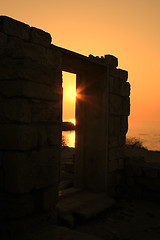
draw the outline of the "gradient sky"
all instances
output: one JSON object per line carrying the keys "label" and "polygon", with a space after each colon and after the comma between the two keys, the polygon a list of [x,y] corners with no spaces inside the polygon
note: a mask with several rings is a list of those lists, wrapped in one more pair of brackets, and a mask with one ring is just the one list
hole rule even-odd
{"label": "gradient sky", "polygon": [[160,43],[160,0],[113,0],[111,1],[103,0],[29,0],[25,1],[21,0],[1,0],[1,15],[6,15],[33,26],[44,30],[48,32],[52,35],[52,43],[58,46],[86,55],[92,54],[98,56],[109,54],[115,55],[119,60],[119,68],[128,70],[129,74],[129,81],[131,84],[131,112],[130,121],[135,120],[145,120],[160,121]]}

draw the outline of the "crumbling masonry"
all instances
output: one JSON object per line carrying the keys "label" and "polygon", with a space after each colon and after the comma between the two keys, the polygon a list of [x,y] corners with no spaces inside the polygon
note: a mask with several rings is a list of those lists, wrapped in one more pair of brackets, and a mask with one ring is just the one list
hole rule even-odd
{"label": "crumbling masonry", "polygon": [[123,148],[128,127],[128,117],[130,110],[130,85],[127,81],[128,75],[127,71],[117,69],[118,61],[116,57],[110,55],[100,58],[91,56],[87,57],[52,45],[50,34],[5,16],[0,16],[0,218],[3,222],[3,232],[9,234],[7,239],[14,239],[14,234],[20,231],[31,230],[38,224],[40,226],[50,221],[56,222],[56,206],[58,199],[59,167],[61,154],[62,89],[62,70],[77,74],[77,87],[83,97],[77,100],[76,113],[77,124],[76,129],[75,186],[84,189],[88,189],[92,191],[107,191],[112,195],[118,187],[123,184],[123,171],[124,165]]}

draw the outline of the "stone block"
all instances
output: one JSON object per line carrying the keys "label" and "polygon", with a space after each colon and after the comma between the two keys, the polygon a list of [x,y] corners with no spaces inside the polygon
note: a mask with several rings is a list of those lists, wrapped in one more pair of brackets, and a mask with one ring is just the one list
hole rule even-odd
{"label": "stone block", "polygon": [[124,148],[122,147],[115,147],[113,148],[109,148],[109,161],[112,161],[113,160],[122,158],[124,155]]}
{"label": "stone block", "polygon": [[130,83],[128,82],[122,82],[124,81],[120,82],[120,95],[125,97],[126,95],[126,97],[130,95]]}
{"label": "stone block", "polygon": [[153,168],[149,166],[150,167],[143,167],[143,172],[144,172],[146,177],[151,178],[157,178],[158,176],[158,169],[157,168]]}
{"label": "stone block", "polygon": [[35,99],[41,99],[53,101],[61,102],[62,98],[62,88],[58,86],[54,86],[53,84],[53,87],[45,86],[45,85],[32,82],[20,80],[15,80],[9,81],[5,80],[7,81],[0,81],[0,94],[1,96],[10,97],[23,97]]}
{"label": "stone block", "polygon": [[125,168],[125,173],[127,177],[131,177],[135,175],[134,174],[133,167],[131,165],[127,165]]}
{"label": "stone block", "polygon": [[37,129],[38,141],[38,148],[46,147],[48,145],[47,140],[47,135],[46,126],[43,124],[37,124],[36,129]]}
{"label": "stone block", "polygon": [[46,58],[47,64],[52,66],[53,65],[59,68],[60,67],[61,69],[62,61],[62,53],[53,45],[50,46],[50,47],[46,49]]}
{"label": "stone block", "polygon": [[135,185],[135,181],[134,177],[127,177],[126,180],[126,184],[129,186],[134,186]]}
{"label": "stone block", "polygon": [[116,186],[117,182],[116,176],[116,172],[111,172],[113,173],[108,173],[108,186]]}
{"label": "stone block", "polygon": [[62,138],[61,125],[59,124],[50,124],[52,125],[48,125],[47,128],[47,139],[48,145],[55,145],[61,147]]}
{"label": "stone block", "polygon": [[54,186],[58,186],[59,174],[59,165],[60,157],[59,153],[56,148],[47,148],[38,151],[24,152],[10,152],[5,154],[4,158],[5,184],[4,186],[6,191],[14,193],[26,193],[34,189],[38,189],[46,187],[53,185]]}
{"label": "stone block", "polygon": [[0,149],[3,150],[18,150],[22,151],[32,149],[37,147],[38,142],[38,138],[36,129],[32,126],[23,125],[9,124],[0,124],[0,133],[1,131],[0,138]]}
{"label": "stone block", "polygon": [[[23,59],[25,58],[33,60],[40,64],[47,66],[60,68],[61,66],[61,61],[62,57],[60,51],[53,45],[49,46],[51,47],[46,48],[40,45],[30,42],[23,41],[22,39],[16,37],[10,36],[9,35],[8,40],[7,42],[7,37],[4,33],[0,33],[1,38],[0,39],[0,55],[7,57],[11,57],[15,59]],[[31,63],[34,64],[36,63]]]}
{"label": "stone block", "polygon": [[4,50],[7,44],[7,35],[1,32],[0,33],[0,54],[1,56],[4,52]]}
{"label": "stone block", "polygon": [[58,186],[53,186],[52,184],[52,186],[34,191],[33,192],[32,194],[34,199],[35,205],[35,210],[38,214],[38,212],[47,211],[52,211],[55,207],[58,201]]}
{"label": "stone block", "polygon": [[118,162],[118,160],[117,159],[113,159],[109,161],[108,164],[108,172],[113,172],[119,169]]}
{"label": "stone block", "polygon": [[110,93],[116,94],[119,95],[120,93],[121,81],[119,81],[119,79],[115,77],[111,76],[110,76],[109,80],[110,79],[109,83],[110,82],[109,86],[110,84],[110,88],[108,89],[110,89]]}
{"label": "stone block", "polygon": [[61,121],[62,112],[61,107],[61,102],[57,103],[45,101],[33,100],[32,103],[32,121],[35,122],[49,122],[60,123]]}
{"label": "stone block", "polygon": [[109,136],[118,136],[120,135],[121,127],[121,118],[118,116],[110,116],[109,119]]}
{"label": "stone block", "polygon": [[8,35],[15,36],[25,40],[29,40],[30,32],[30,26],[21,22],[6,16],[0,16],[0,32],[2,32]]}
{"label": "stone block", "polygon": [[128,130],[128,116],[121,116],[121,124],[119,125],[121,125],[120,129],[122,129],[120,131],[121,135],[126,135]]}
{"label": "stone block", "polygon": [[117,70],[118,74],[120,79],[124,81],[127,81],[128,77],[128,72],[126,70],[118,69]]}
{"label": "stone block", "polygon": [[118,168],[120,169],[124,169],[124,160],[125,159],[121,158],[119,159],[118,160]]}
{"label": "stone block", "polygon": [[109,67],[109,75],[116,78],[119,78],[119,74],[118,69],[114,67],[111,65]]}
{"label": "stone block", "polygon": [[1,214],[0,218],[4,218],[11,219],[18,218],[30,215],[33,213],[34,209],[34,204],[32,196],[28,194],[17,195],[13,195],[8,193],[4,193],[3,195],[2,193],[0,200],[1,200],[0,211],[1,209]]}
{"label": "stone block", "polygon": [[6,152],[5,156],[4,157],[4,162],[5,184],[4,186],[6,191],[14,193],[24,193],[29,192],[29,190],[33,188],[34,184],[34,179],[32,163],[31,161],[30,154],[29,152]]}
{"label": "stone block", "polygon": [[1,108],[0,115],[0,122],[12,122],[10,121],[18,122],[22,122],[27,123],[31,122],[31,113],[30,106],[27,100],[25,99],[1,99],[0,104],[0,110]]}
{"label": "stone block", "polygon": [[58,69],[53,67],[49,67],[45,65],[39,64],[29,59],[1,59],[0,64],[0,79],[4,80],[19,79],[28,80],[34,82],[41,83],[45,85],[53,86],[55,84],[61,86],[62,82],[62,75],[61,70]]}
{"label": "stone block", "polygon": [[112,66],[117,67],[118,65],[118,58],[114,57],[116,56],[110,55],[105,55],[105,63],[106,63]]}
{"label": "stone block", "polygon": [[[110,106],[109,105],[110,113],[110,114],[115,115],[121,115],[122,113],[123,101],[122,97],[119,96],[114,94],[110,94],[109,96],[109,100]],[[125,106],[125,101],[124,103],[124,108]],[[124,110],[125,112],[125,109]]]}
{"label": "stone block", "polygon": [[58,186],[59,176],[59,167],[60,157],[59,150],[56,148],[46,148],[48,149],[43,149],[38,152],[39,151],[33,151],[30,156],[31,158],[33,169],[33,175],[34,181],[33,185],[35,189],[38,189],[53,185],[54,186]]}
{"label": "stone block", "polygon": [[119,137],[118,136],[114,137],[116,136],[110,136],[108,141],[109,145],[109,147],[119,147]]}
{"label": "stone block", "polygon": [[31,30],[30,41],[37,44],[41,45],[45,47],[49,47],[51,43],[51,41],[52,39],[50,34],[40,29],[33,27],[31,27]]}
{"label": "stone block", "polygon": [[0,189],[3,189],[4,183],[4,175],[3,170],[4,169],[0,168]]}
{"label": "stone block", "polygon": [[0,151],[0,167],[4,166],[3,165],[3,163],[4,151]]}
{"label": "stone block", "polygon": [[119,143],[119,147],[120,145],[121,147],[125,145],[126,141],[126,135],[120,135],[118,139]]}
{"label": "stone block", "polygon": [[134,176],[138,176],[138,177],[142,175],[142,167],[139,165],[132,165],[132,168]]}
{"label": "stone block", "polygon": [[129,116],[130,114],[130,98],[128,97],[122,97],[122,106],[123,104],[122,109],[122,115],[125,116]]}

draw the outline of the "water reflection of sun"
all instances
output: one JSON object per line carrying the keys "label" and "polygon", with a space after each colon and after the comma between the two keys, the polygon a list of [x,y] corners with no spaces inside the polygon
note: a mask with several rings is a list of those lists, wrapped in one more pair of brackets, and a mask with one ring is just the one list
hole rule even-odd
{"label": "water reflection of sun", "polygon": [[74,130],[72,131],[63,131],[62,134],[62,146],[66,146],[74,148],[75,146],[75,131]]}

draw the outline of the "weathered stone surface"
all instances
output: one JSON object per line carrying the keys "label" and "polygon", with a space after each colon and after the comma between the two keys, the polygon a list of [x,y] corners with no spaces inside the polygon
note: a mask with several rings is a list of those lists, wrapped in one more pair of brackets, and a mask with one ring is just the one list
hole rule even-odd
{"label": "weathered stone surface", "polygon": [[110,91],[111,93],[119,95],[120,93],[121,82],[120,82],[118,78],[111,76],[110,77],[110,82],[109,80],[110,84]]}
{"label": "weathered stone surface", "polygon": [[121,80],[127,81],[128,77],[128,72],[124,70],[121,69],[117,69],[119,77]]}
{"label": "weathered stone surface", "polygon": [[0,151],[0,167],[4,166],[3,165],[3,163],[4,151]]}
{"label": "weathered stone surface", "polygon": [[49,47],[51,43],[51,35],[48,33],[40,29],[33,27],[31,27],[31,30],[30,41],[37,44],[47,47]]}
{"label": "weathered stone surface", "polygon": [[6,193],[5,193],[1,195],[0,200],[1,201],[0,208],[1,215],[0,218],[10,218],[10,219],[14,218],[18,218],[30,215],[34,210],[34,204],[32,196],[28,194],[18,195],[14,195]]}
{"label": "weathered stone surface", "polygon": [[119,146],[124,146],[126,142],[126,135],[120,135],[118,141],[119,139]]}
{"label": "weathered stone surface", "polygon": [[56,67],[60,68],[61,64],[61,60],[62,58],[61,54],[58,50],[54,45],[49,46],[51,47],[46,48],[40,45],[33,43],[24,41],[21,39],[17,37],[9,36],[7,42],[7,37],[4,33],[0,33],[0,55],[6,57],[11,57],[15,59],[18,58],[24,59],[25,58],[36,61],[38,63],[49,67]]}
{"label": "weathered stone surface", "polygon": [[34,200],[36,209],[35,207],[35,210],[37,212],[48,211],[48,210],[52,211],[55,207],[58,201],[58,187],[56,185],[52,186],[54,185],[50,186],[49,187],[34,191],[33,194],[32,193]]}
{"label": "weathered stone surface", "polygon": [[115,159],[120,159],[124,157],[124,148],[122,147],[117,147],[115,148],[109,148],[109,161],[111,161]]}
{"label": "weathered stone surface", "polygon": [[121,124],[121,118],[118,116],[110,116],[109,119],[109,136],[119,136],[120,134],[121,128],[120,130]]}
{"label": "weathered stone surface", "polygon": [[1,99],[0,104],[0,110],[1,108],[0,115],[0,122],[8,122],[12,121],[28,123],[31,122],[31,113],[30,106],[27,100],[25,99]]}
{"label": "weathered stone surface", "polygon": [[121,124],[120,131],[121,135],[126,135],[126,134],[128,130],[128,116],[121,116]]}
{"label": "weathered stone surface", "polygon": [[57,103],[49,102],[39,101],[34,100],[33,102],[32,100],[32,121],[35,122],[54,122],[58,123],[61,122],[61,114],[62,116],[61,109],[61,102]]}
{"label": "weathered stone surface", "polygon": [[130,95],[130,84],[127,82],[122,82],[124,81],[120,82],[120,95],[125,97],[126,95],[126,97]]}
{"label": "weathered stone surface", "polygon": [[142,174],[142,167],[139,165],[133,165],[132,168],[134,176],[141,176]]}
{"label": "weathered stone surface", "polygon": [[59,165],[60,157],[59,150],[56,148],[52,148],[54,147],[50,148],[43,149],[39,151],[33,151],[31,154],[31,160],[33,168],[33,175],[34,179],[33,186],[37,189],[45,187],[52,185],[55,187],[56,186],[58,186],[59,176]]}
{"label": "weathered stone surface", "polygon": [[8,35],[15,36],[21,38],[25,40],[29,40],[30,32],[30,26],[19,21],[18,21],[6,16],[0,16],[0,31],[3,32]]}
{"label": "weathered stone surface", "polygon": [[62,135],[61,130],[61,125],[59,124],[55,125],[51,124],[53,125],[48,125],[47,128],[47,139],[48,145],[56,145],[60,147],[61,145],[62,137],[61,133]]}
{"label": "weathered stone surface", "polygon": [[39,151],[25,152],[14,152],[6,153],[4,158],[5,180],[5,187],[6,191],[14,193],[23,193],[28,192],[32,189],[38,189],[52,185],[57,187],[59,178],[59,155],[55,148],[46,148],[48,149],[43,149]]}
{"label": "weathered stone surface", "polygon": [[122,100],[122,106],[123,104],[122,109],[122,115],[127,116],[131,115],[130,114],[130,98],[128,97],[123,97]]}
{"label": "weathered stone surface", "polygon": [[9,192],[18,193],[22,193],[29,192],[29,191],[34,185],[34,179],[32,165],[29,152],[9,152],[5,154],[4,159],[5,182],[5,190]]}
{"label": "weathered stone surface", "polygon": [[144,172],[146,177],[153,178],[159,177],[158,176],[158,169],[154,168],[150,166],[146,167],[143,167],[143,172]]}
{"label": "weathered stone surface", "polygon": [[108,171],[111,172],[115,171],[119,169],[118,162],[118,160],[116,159],[111,159],[113,160],[109,161],[108,166]]}
{"label": "weathered stone surface", "polygon": [[[124,160],[125,159],[121,158],[119,159],[118,160],[118,168],[120,169],[124,169]],[[124,153],[123,156],[124,158]]]}
{"label": "weathered stone surface", "polygon": [[126,180],[126,184],[129,186],[134,186],[135,184],[135,178],[133,177],[128,177]]}
{"label": "weathered stone surface", "polygon": [[47,145],[47,135],[46,126],[43,124],[38,124],[37,128],[36,126],[38,137],[38,148],[46,147]]}
{"label": "weathered stone surface", "polygon": [[15,80],[9,81],[5,80],[7,81],[0,81],[0,95],[7,97],[23,97],[35,99],[41,99],[55,101],[61,101],[62,97],[62,88],[58,86],[54,86],[53,84],[53,88],[40,84],[32,82],[20,80]]}
{"label": "weathered stone surface", "polygon": [[52,66],[53,65],[57,67],[61,67],[62,63],[62,55],[57,49],[54,45],[51,45],[50,47],[46,49],[46,54],[47,64]]}
{"label": "weathered stone surface", "polygon": [[115,56],[111,55],[105,55],[105,63],[106,63],[115,67],[119,66],[118,65],[118,60]]}
{"label": "weathered stone surface", "polygon": [[[122,105],[123,101],[122,97],[119,96],[114,94],[110,94],[110,107],[109,105],[110,110],[110,114],[115,115],[121,115],[122,113]],[[125,105],[124,106],[125,108]]]}
{"label": "weathered stone surface", "polygon": [[3,54],[5,48],[7,43],[7,35],[1,32],[0,33],[0,55]]}
{"label": "weathered stone surface", "polygon": [[20,79],[27,80],[39,83],[44,83],[42,84],[53,86],[53,84],[56,84],[61,86],[62,80],[62,78],[61,71],[55,68],[47,67],[49,66],[39,64],[29,59],[1,59],[0,62],[0,79],[4,80],[6,79],[8,80],[13,79]]}
{"label": "weathered stone surface", "polygon": [[115,136],[117,137],[110,136],[108,140],[109,147],[119,147],[119,137]]}
{"label": "weathered stone surface", "polygon": [[3,189],[4,183],[4,175],[3,170],[4,169],[0,168],[0,189]]}
{"label": "weathered stone surface", "polygon": [[1,131],[0,138],[0,149],[5,150],[20,150],[22,151],[32,149],[36,147],[37,147],[38,142],[38,138],[36,129],[32,126],[23,125],[9,124],[0,124],[0,133]]}
{"label": "weathered stone surface", "polygon": [[116,78],[119,78],[119,74],[118,69],[114,67],[111,65],[109,67],[109,75]]}

